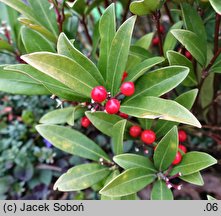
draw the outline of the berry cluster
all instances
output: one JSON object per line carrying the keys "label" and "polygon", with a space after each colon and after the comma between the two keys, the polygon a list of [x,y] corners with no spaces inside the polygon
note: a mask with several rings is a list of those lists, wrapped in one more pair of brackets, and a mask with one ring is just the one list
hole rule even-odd
{"label": "berry cluster", "polygon": [[130,128],[129,132],[131,137],[136,138],[140,136],[141,140],[146,144],[149,145],[155,142],[156,138],[156,134],[151,130],[146,130],[142,131],[141,127],[137,125],[135,125],[131,127]]}

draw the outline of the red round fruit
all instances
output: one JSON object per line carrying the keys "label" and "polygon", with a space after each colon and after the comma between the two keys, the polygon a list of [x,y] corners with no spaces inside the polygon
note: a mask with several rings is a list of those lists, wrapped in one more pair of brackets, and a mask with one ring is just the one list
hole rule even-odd
{"label": "red round fruit", "polygon": [[116,99],[111,99],[108,101],[107,102],[105,106],[105,109],[107,113],[111,114],[115,114],[119,112],[120,108],[120,102]]}
{"label": "red round fruit", "polygon": [[179,142],[185,142],[187,139],[187,135],[185,131],[183,130],[179,130],[178,132],[178,136]]}
{"label": "red round fruit", "polygon": [[120,112],[119,113],[118,115],[123,118],[126,119],[130,116],[124,113]]}
{"label": "red round fruit", "polygon": [[123,82],[126,78],[128,75],[129,74],[125,71],[124,71],[121,82]]}
{"label": "red round fruit", "polygon": [[91,97],[94,101],[99,103],[103,102],[106,98],[107,97],[107,93],[106,89],[102,86],[98,86],[94,88],[93,89],[91,92]]}
{"label": "red round fruit", "polygon": [[179,149],[182,150],[183,153],[186,153],[187,151],[187,149],[184,145],[180,144],[179,145]]}
{"label": "red round fruit", "polygon": [[131,127],[130,126],[129,134],[130,132],[130,136],[135,138],[139,136],[140,136],[140,135],[142,131],[141,127],[140,127],[136,125],[135,125]]}
{"label": "red round fruit", "polygon": [[165,29],[163,25],[160,25],[160,32],[162,35],[165,31]]}
{"label": "red round fruit", "polygon": [[129,96],[133,95],[135,91],[135,87],[133,82],[125,82],[121,85],[120,89],[122,94],[126,95],[124,96]]}
{"label": "red round fruit", "polygon": [[91,123],[89,119],[85,116],[83,118],[82,116],[81,123],[82,127],[83,127],[87,128]]}
{"label": "red round fruit", "polygon": [[144,130],[141,135],[141,140],[146,144],[152,144],[156,139],[156,134],[151,130]]}
{"label": "red round fruit", "polygon": [[192,60],[192,56],[190,52],[186,50],[185,53],[186,58],[189,58],[187,59]]}
{"label": "red round fruit", "polygon": [[180,163],[182,159],[182,156],[180,152],[178,151],[173,162],[171,163],[174,165],[176,165]]}
{"label": "red round fruit", "polygon": [[152,41],[152,43],[154,46],[158,46],[159,44],[159,37],[154,37]]}

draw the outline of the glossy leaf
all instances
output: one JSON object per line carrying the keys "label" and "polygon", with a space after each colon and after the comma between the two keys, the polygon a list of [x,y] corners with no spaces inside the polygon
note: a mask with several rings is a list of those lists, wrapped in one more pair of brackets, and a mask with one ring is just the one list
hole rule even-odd
{"label": "glossy leaf", "polygon": [[71,89],[66,86],[60,82],[45,74],[36,69],[29,65],[25,64],[14,64],[16,65],[11,65],[6,67],[7,70],[10,70],[25,74],[26,75],[30,77],[44,85],[51,93],[51,94],[55,94],[57,96],[67,100],[74,101],[81,101],[85,102],[87,99],[83,96],[75,92]]}
{"label": "glossy leaf", "polygon": [[181,83],[186,77],[188,75],[189,69],[185,67],[175,66],[171,66],[169,67],[161,68],[148,73],[144,75],[136,82],[134,95],[130,96],[131,97],[126,98],[126,103],[138,98],[138,97],[149,96],[160,96],[171,90]]}
{"label": "glossy leaf", "polygon": [[79,106],[75,106],[77,107],[71,107],[55,110],[51,111],[46,114],[40,119],[40,123],[45,124],[63,124],[67,123],[71,126],[73,126],[76,119],[78,119],[83,116],[86,109]]}
{"label": "glossy leaf", "polygon": [[154,158],[153,156],[155,166],[159,171],[163,171],[167,169],[172,163],[175,157],[178,150],[178,131],[176,126],[174,126],[161,140],[158,144],[154,152]]}
{"label": "glossy leaf", "polygon": [[[104,185],[106,185],[120,174],[119,170],[114,170],[107,178]],[[101,195],[101,200],[121,200],[121,197],[110,197],[103,195]]]}
{"label": "glossy leaf", "polygon": [[209,0],[210,3],[216,12],[216,13],[221,14],[221,5],[219,0]]}
{"label": "glossy leaf", "polygon": [[22,56],[21,58],[29,64],[39,70],[57,80],[61,82],[70,88],[79,93],[88,97],[90,97],[91,89],[92,91],[93,87],[100,85],[99,84],[92,75],[76,62],[67,57],[57,54],[45,52],[37,52],[39,53],[35,53]]}
{"label": "glossy leaf", "polygon": [[13,52],[14,49],[13,46],[11,46],[8,42],[1,39],[0,40],[0,50],[6,50],[10,52]]}
{"label": "glossy leaf", "polygon": [[166,183],[162,180],[158,180],[158,181],[154,183],[151,193],[151,200],[173,200],[173,194],[171,190],[167,187]]}
{"label": "glossy leaf", "polygon": [[26,75],[13,71],[3,70],[4,66],[1,66],[0,69],[0,91],[2,91],[13,94],[32,95],[49,95],[50,93],[42,84],[34,80]]}
{"label": "glossy leaf", "polygon": [[[23,43],[28,54],[29,53],[41,51],[55,52],[55,48],[52,45],[48,40],[38,33],[37,32],[25,27],[23,27],[21,31],[21,35]],[[31,37],[31,41],[30,39]]]}
{"label": "glossy leaf", "polygon": [[136,18],[134,15],[133,17],[129,18],[118,30],[112,42],[108,58],[107,75],[107,86],[113,96],[114,95],[119,91],[120,83],[121,85],[121,79],[126,66],[131,41],[132,33]]}
{"label": "glossy leaf", "polygon": [[110,172],[109,168],[93,163],[87,163],[89,164],[84,164],[76,166],[70,169],[65,173],[61,176],[59,178],[56,182],[54,186],[54,190],[58,189],[60,191],[76,191],[85,189],[100,181],[106,177]]}
{"label": "glossy leaf", "polygon": [[100,72],[95,65],[90,59],[85,56],[73,46],[70,40],[68,40],[68,39],[64,33],[61,33],[58,39],[57,49],[59,54],[66,56],[70,58],[80,67],[85,71],[86,71],[92,75],[99,83],[103,85],[104,84],[104,80]]}
{"label": "glossy leaf", "polygon": [[150,32],[152,33],[149,33],[145,35],[136,41],[135,46],[138,46],[144,49],[147,49],[148,50],[151,45],[154,34],[155,33]]}
{"label": "glossy leaf", "polygon": [[190,31],[196,33],[194,34],[198,35],[198,40],[201,40],[203,44],[207,42],[207,37],[205,29],[204,24],[201,17],[198,13],[196,9],[189,4],[185,3],[183,3],[182,5],[181,3],[182,12],[184,23],[186,27],[186,29]]}
{"label": "glossy leaf", "polygon": [[175,50],[174,49],[177,43],[177,39],[175,38],[171,32],[171,30],[176,29],[180,29],[182,28],[183,22],[181,21],[176,23],[170,28],[170,29],[167,34],[165,39],[163,47],[164,55],[166,56],[167,51],[171,50]]}
{"label": "glossy leaf", "polygon": [[138,167],[147,169],[152,172],[156,172],[156,170],[153,164],[148,157],[140,156],[142,155],[131,154],[127,153],[129,154],[123,154],[115,156],[114,157],[113,159],[115,163],[116,163],[121,167],[124,169],[129,169]]}
{"label": "glossy leaf", "polygon": [[207,153],[199,152],[193,152],[195,151],[184,154],[181,163],[174,167],[171,172],[170,174],[172,175],[177,173],[179,172],[184,176],[192,174],[197,172],[208,167],[213,165],[217,163],[217,160],[208,154]]}
{"label": "glossy leaf", "polygon": [[40,125],[36,126],[37,131],[46,139],[56,147],[64,151],[74,155],[89,159],[96,161],[99,161],[100,158],[104,158],[104,159],[109,161],[109,159],[105,152],[95,143],[84,135],[77,131],[63,126],[51,125],[46,125],[48,124],[44,125]]}
{"label": "glossy leaf", "polygon": [[188,182],[189,183],[201,186],[205,185],[204,184],[204,182],[202,177],[200,173],[201,172],[197,172],[192,174],[179,177],[181,179],[184,181]]}
{"label": "glossy leaf", "polygon": [[202,66],[205,66],[207,62],[207,49],[206,44],[202,42],[196,34],[190,31],[186,30],[172,30],[171,32],[179,41],[192,55]]}
{"label": "glossy leaf", "polygon": [[183,55],[177,52],[173,51],[168,51],[167,53],[167,57],[170,65],[176,65],[188,67],[190,71],[187,77],[183,82],[183,85],[188,86],[193,86],[197,85],[197,82],[192,62],[189,60]]}
{"label": "glossy leaf", "polygon": [[153,57],[141,62],[140,64],[136,65],[129,70],[128,73],[128,77],[124,80],[129,81],[135,82],[133,81],[135,81],[146,72],[151,68],[157,65],[158,64],[162,63],[165,59],[162,57]]}
{"label": "glossy leaf", "polygon": [[[114,133],[113,128],[115,124],[121,120],[122,120],[122,118],[116,115],[110,115],[104,112],[95,112],[93,113],[89,111],[85,113],[87,114],[86,115],[90,120],[95,127],[103,133],[109,136],[114,136]],[[132,125],[131,123],[127,122],[126,130],[128,131],[129,130],[128,128]]]}
{"label": "glossy leaf", "polygon": [[133,168],[127,170],[118,176],[106,185],[104,187],[100,192],[103,195],[115,197],[124,196],[132,194],[137,192],[144,188],[147,185],[153,182],[156,177],[157,176],[148,170],[143,168]]}
{"label": "glossy leaf", "polygon": [[160,4],[160,0],[138,0],[140,1],[135,1],[131,3],[130,7],[130,11],[134,14],[141,16],[149,14],[155,11],[159,8]]}
{"label": "glossy leaf", "polygon": [[120,120],[120,121],[115,124],[114,123],[113,130],[113,150],[115,155],[122,154],[123,152],[123,142],[125,129],[127,120]]}
{"label": "glossy leaf", "polygon": [[145,96],[147,97],[139,97],[124,103],[121,106],[121,112],[123,112],[129,115],[140,118],[159,119],[160,119],[182,123],[187,124],[198,127],[200,128],[201,126],[200,122],[196,119],[192,113],[184,107],[177,103],[177,102],[160,98],[149,96]]}
{"label": "glossy leaf", "polygon": [[[191,109],[194,103],[198,93],[198,89],[194,89],[192,90],[191,90],[182,94],[175,99],[176,103],[177,102],[189,110]],[[157,123],[157,125],[155,127],[155,131],[157,136],[161,136],[165,134],[174,126],[180,124],[176,122],[166,122],[162,120],[158,120]]]}
{"label": "glossy leaf", "polygon": [[113,39],[115,35],[116,29],[116,25],[115,8],[114,4],[111,4],[105,11],[102,16],[99,23],[99,30],[101,39],[100,46],[100,51],[99,56],[98,67],[104,78],[106,80],[107,67],[108,57]]}

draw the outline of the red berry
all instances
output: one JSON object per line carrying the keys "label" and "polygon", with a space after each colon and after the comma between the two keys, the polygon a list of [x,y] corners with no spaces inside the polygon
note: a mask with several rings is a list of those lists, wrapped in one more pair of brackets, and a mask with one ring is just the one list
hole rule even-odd
{"label": "red berry", "polygon": [[93,89],[91,92],[91,97],[94,101],[99,103],[103,102],[106,98],[107,97],[107,93],[106,89],[102,86],[98,86],[94,88]]}
{"label": "red berry", "polygon": [[183,130],[179,130],[178,132],[178,136],[179,142],[185,142],[187,139],[187,135],[185,131]]}
{"label": "red berry", "polygon": [[85,116],[83,118],[82,116],[81,123],[82,127],[83,127],[87,128],[91,123],[89,119]]}
{"label": "red berry", "polygon": [[129,135],[135,138],[139,136],[140,136],[140,135],[142,131],[141,127],[140,127],[136,125],[135,125],[131,127],[130,128],[129,133],[131,134]]}
{"label": "red berry", "polygon": [[124,71],[121,82],[123,82],[126,78],[128,75],[129,74],[125,71]]}
{"label": "red berry", "polygon": [[156,139],[156,137],[155,133],[151,130],[144,130],[141,135],[141,140],[146,144],[152,144]]}
{"label": "red berry", "polygon": [[111,99],[108,101],[107,102],[105,106],[106,112],[110,114],[115,114],[119,112],[120,106],[120,102],[116,99]]}
{"label": "red berry", "polygon": [[124,113],[120,112],[119,113],[118,115],[123,118],[127,119],[127,118],[130,116]]}
{"label": "red berry", "polygon": [[180,163],[182,159],[182,156],[180,152],[178,151],[173,162],[171,163],[174,165],[176,165]]}
{"label": "red berry", "polygon": [[179,149],[182,150],[183,153],[186,153],[187,151],[187,149],[184,145],[180,144],[179,145]]}
{"label": "red berry", "polygon": [[135,91],[135,87],[133,82],[125,82],[121,85],[120,89],[122,94],[126,95],[124,96],[129,96],[133,95]]}
{"label": "red berry", "polygon": [[152,41],[152,43],[154,46],[158,46],[159,42],[159,37],[154,37]]}
{"label": "red berry", "polygon": [[185,53],[186,58],[189,58],[187,59],[192,60],[192,56],[190,52],[186,50]]}
{"label": "red berry", "polygon": [[160,25],[160,31],[162,35],[165,31],[165,29],[163,25]]}

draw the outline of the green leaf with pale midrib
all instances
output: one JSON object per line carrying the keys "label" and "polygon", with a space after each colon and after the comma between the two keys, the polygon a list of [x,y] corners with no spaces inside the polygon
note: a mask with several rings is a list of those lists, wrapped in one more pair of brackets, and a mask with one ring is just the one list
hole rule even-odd
{"label": "green leaf with pale midrib", "polygon": [[105,160],[109,161],[109,159],[107,155],[98,145],[88,138],[79,132],[63,126],[51,125],[37,125],[36,128],[37,130],[41,135],[55,146],[60,149],[71,154],[75,155],[89,159],[96,161],[99,161],[100,158],[104,158]]}
{"label": "green leaf with pale midrib", "polygon": [[90,97],[91,91],[95,86],[99,85],[99,84],[94,78],[92,75],[76,62],[65,56],[60,55],[52,53],[44,52],[38,52],[36,53],[30,54],[22,56],[21,58],[29,64],[39,70],[57,80],[61,82],[65,85],[72,89],[80,94]]}
{"label": "green leaf with pale midrib", "polygon": [[169,67],[161,68],[148,73],[144,75],[136,82],[134,95],[131,96],[126,98],[124,103],[128,103],[130,101],[142,96],[160,96],[171,90],[181,83],[186,77],[188,75],[189,69],[190,68],[178,66],[171,66]]}
{"label": "green leaf with pale midrib", "polygon": [[112,95],[114,95],[119,91],[119,87],[121,83],[121,79],[126,66],[130,45],[132,34],[133,29],[136,18],[136,16],[132,16],[134,17],[129,18],[118,30],[113,39],[110,50],[108,58],[107,69],[107,87],[110,91]]}
{"label": "green leaf with pale midrib", "polygon": [[57,180],[54,186],[54,190],[59,189],[57,190],[64,191],[76,191],[85,189],[95,184],[105,178],[110,172],[109,168],[99,165],[100,164],[88,163],[90,164],[85,164],[76,166],[70,169]]}
{"label": "green leaf with pale midrib", "polygon": [[155,166],[159,171],[163,171],[167,169],[172,163],[176,155],[178,148],[178,131],[176,126],[174,126],[161,140],[158,144],[157,147],[154,152],[154,158],[153,156]]}
{"label": "green leaf with pale midrib", "polygon": [[128,169],[138,167],[147,169],[153,172],[153,173],[157,171],[156,170],[153,164],[149,159],[150,158],[139,155],[133,154],[132,154],[126,153],[128,154],[123,154],[115,156],[114,156],[113,160],[121,167],[125,169]]}
{"label": "green leaf with pale midrib", "polygon": [[192,173],[192,174],[179,177],[181,179],[184,181],[188,182],[189,183],[201,186],[205,185],[204,184],[204,182],[202,177],[200,173],[201,172],[195,172],[197,173]]}
{"label": "green leaf with pale midrib", "polygon": [[200,122],[199,122],[191,112],[176,102],[175,101],[167,100],[160,98],[148,96],[144,97],[139,97],[129,101],[124,102],[121,106],[121,112],[123,112],[127,114],[135,117],[142,118],[156,119],[156,118],[165,120],[178,122],[195,126],[200,128],[201,126]]}
{"label": "green leaf with pale midrib", "polygon": [[189,175],[191,174],[199,171],[213,165],[217,163],[217,160],[208,154],[207,153],[199,152],[191,151],[193,152],[186,153],[183,157],[181,163],[174,167],[171,172],[170,175],[177,174],[175,173],[181,172],[182,175]]}
{"label": "green leaf with pale midrib", "polygon": [[110,182],[102,188],[103,189],[99,192],[103,195],[116,197],[129,195],[137,192],[144,188],[147,185],[153,182],[156,177],[157,176],[148,170],[143,168],[133,168],[125,171]]}
{"label": "green leaf with pale midrib", "polygon": [[171,190],[167,187],[166,183],[162,180],[157,180],[159,181],[155,182],[151,192],[151,200],[173,200],[173,194]]}

